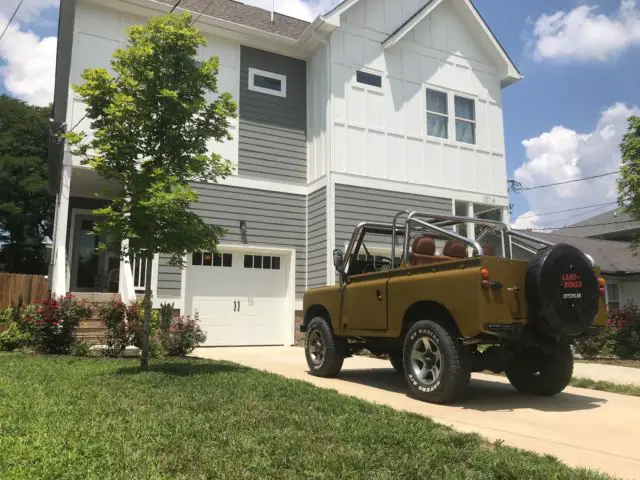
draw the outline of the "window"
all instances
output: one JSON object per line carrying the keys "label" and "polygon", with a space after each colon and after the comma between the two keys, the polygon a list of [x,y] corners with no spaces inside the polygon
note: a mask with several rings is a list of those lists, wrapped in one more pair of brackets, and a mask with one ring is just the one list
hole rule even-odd
{"label": "window", "polygon": [[427,100],[426,104],[427,108],[427,133],[429,136],[446,139],[448,138],[448,115],[447,94],[436,90],[428,89],[427,88],[426,93]]}
{"label": "window", "polygon": [[248,86],[249,90],[253,91],[282,97],[286,97],[286,76],[279,74],[253,68],[249,68],[249,75]]}
{"label": "window", "polygon": [[362,71],[356,71],[356,81],[359,83],[381,88],[382,84],[382,76]]}
{"label": "window", "polygon": [[476,136],[475,125],[476,121],[475,104],[475,100],[462,97],[455,96],[455,113],[456,135],[456,140],[463,143],[474,144],[476,143]]}
{"label": "window", "polygon": [[616,310],[620,308],[619,285],[615,283],[607,283],[606,290],[607,288],[607,305],[610,310]]}
{"label": "window", "polygon": [[280,270],[280,257],[272,256],[250,255],[244,255],[244,268],[248,268],[268,270]]}
{"label": "window", "polygon": [[192,252],[192,265],[199,266],[232,267],[232,254],[228,253],[216,254],[215,255],[210,252]]}

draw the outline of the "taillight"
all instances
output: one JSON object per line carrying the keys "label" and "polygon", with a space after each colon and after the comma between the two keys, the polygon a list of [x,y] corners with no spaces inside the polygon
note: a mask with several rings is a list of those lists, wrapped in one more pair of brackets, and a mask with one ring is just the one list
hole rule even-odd
{"label": "taillight", "polygon": [[602,277],[601,277],[598,279],[599,291],[600,296],[604,297],[606,294],[606,280]]}
{"label": "taillight", "polygon": [[491,288],[491,283],[489,280],[490,277],[489,272],[487,268],[484,267],[480,269],[481,283],[482,288],[487,288],[485,289]]}

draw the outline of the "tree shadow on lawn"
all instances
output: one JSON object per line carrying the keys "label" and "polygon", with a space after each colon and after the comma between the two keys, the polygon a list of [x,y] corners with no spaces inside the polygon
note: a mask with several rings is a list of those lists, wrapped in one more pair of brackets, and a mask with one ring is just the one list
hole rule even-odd
{"label": "tree shadow on lawn", "polygon": [[[183,362],[168,362],[150,363],[148,372],[153,373],[160,373],[177,376],[185,376],[209,374],[216,374],[232,372],[249,372],[248,368],[235,364],[223,362],[218,362],[202,361],[190,359]],[[118,375],[142,374],[138,366],[119,368],[116,373]]]}
{"label": "tree shadow on lawn", "polygon": [[[496,379],[496,382],[472,377],[469,389],[465,397],[451,405],[466,409],[482,411],[509,411],[526,408],[550,412],[556,412],[586,410],[598,408],[607,403],[605,399],[565,392],[559,394],[553,397],[539,397],[520,393],[513,387]],[[409,394],[409,389],[404,376],[391,369],[351,370],[346,369],[341,372],[337,380],[355,383],[391,392]]]}

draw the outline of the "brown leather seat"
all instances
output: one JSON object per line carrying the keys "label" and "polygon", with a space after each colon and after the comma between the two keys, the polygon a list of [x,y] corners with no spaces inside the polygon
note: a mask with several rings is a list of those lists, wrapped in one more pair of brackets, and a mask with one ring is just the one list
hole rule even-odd
{"label": "brown leather seat", "polygon": [[458,259],[459,258],[467,258],[467,247],[463,243],[453,240],[448,240],[443,249],[443,256],[450,257]]}
{"label": "brown leather seat", "polygon": [[434,239],[428,236],[423,236],[415,239],[412,248],[411,265],[417,266],[418,265],[423,265],[451,260],[451,258],[435,255],[436,247]]}
{"label": "brown leather seat", "polygon": [[484,253],[484,256],[495,256],[495,252],[493,247],[491,245],[487,244],[483,244],[481,245]]}

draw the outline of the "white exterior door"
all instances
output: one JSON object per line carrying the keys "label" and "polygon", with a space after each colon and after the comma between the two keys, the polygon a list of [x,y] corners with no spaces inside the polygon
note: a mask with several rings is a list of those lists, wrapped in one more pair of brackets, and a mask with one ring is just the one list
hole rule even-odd
{"label": "white exterior door", "polygon": [[288,285],[290,262],[288,255],[250,251],[229,251],[221,248],[217,257],[207,253],[193,253],[187,272],[186,311],[192,314],[198,314],[201,327],[207,335],[207,340],[203,346],[283,345],[287,342],[287,328],[290,323],[287,306]]}

